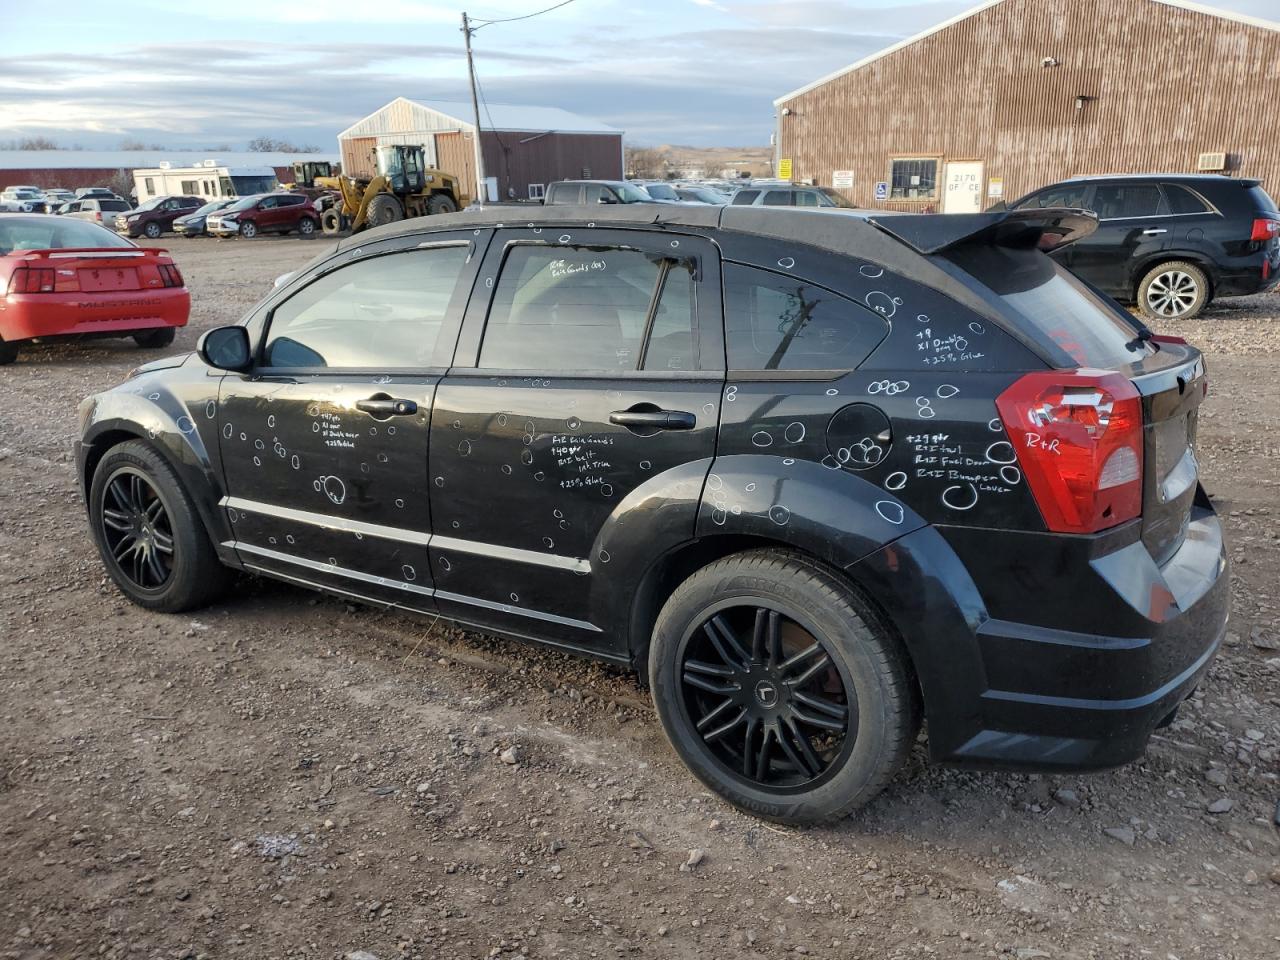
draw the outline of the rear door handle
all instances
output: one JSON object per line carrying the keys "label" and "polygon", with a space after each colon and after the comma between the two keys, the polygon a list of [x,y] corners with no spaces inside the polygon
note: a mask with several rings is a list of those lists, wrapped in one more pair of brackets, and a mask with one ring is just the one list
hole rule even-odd
{"label": "rear door handle", "polygon": [[630,428],[665,430],[687,430],[696,427],[696,417],[690,412],[663,410],[625,410],[612,412],[609,417],[610,423]]}
{"label": "rear door handle", "polygon": [[413,415],[419,410],[416,401],[405,399],[375,398],[356,401],[356,408],[372,415],[381,417]]}
{"label": "rear door handle", "polygon": [[1149,236],[1154,235],[1164,234],[1168,232],[1167,229],[1159,228],[1149,228],[1142,231],[1143,235]]}

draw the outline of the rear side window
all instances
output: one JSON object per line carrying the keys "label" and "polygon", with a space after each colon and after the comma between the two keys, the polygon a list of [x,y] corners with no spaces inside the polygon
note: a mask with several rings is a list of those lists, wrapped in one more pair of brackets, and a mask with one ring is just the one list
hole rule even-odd
{"label": "rear side window", "polygon": [[1169,212],[1163,206],[1160,190],[1155,183],[1099,183],[1095,189],[1093,208],[1100,220],[1153,216]]}
{"label": "rear side window", "polygon": [[565,371],[604,370],[654,370],[695,370],[694,341],[695,306],[692,276],[687,261],[667,259],[633,249],[600,247],[554,247],[520,244],[509,249],[493,296],[478,365],[488,369],[530,369]]}
{"label": "rear side window", "polygon": [[580,195],[580,184],[557,183],[551,185],[548,197],[548,202],[557,203],[577,203]]}
{"label": "rear side window", "polygon": [[1166,183],[1162,185],[1171,214],[1196,214],[1210,212],[1207,204],[1198,196],[1190,190],[1180,185]]}
{"label": "rear side window", "polygon": [[791,205],[792,195],[790,191],[771,190],[766,192],[763,201],[763,205],[769,206],[780,205]]}
{"label": "rear side window", "polygon": [[1019,209],[1055,207],[1084,208],[1087,189],[1087,184],[1061,184],[1043,190],[1017,205]]}
{"label": "rear side window", "polygon": [[731,370],[752,371],[779,370],[846,370],[856,368],[882,340],[889,327],[884,319],[861,305],[798,278],[735,264],[724,265],[725,309],[728,365]]}
{"label": "rear side window", "polygon": [[266,367],[390,368],[419,368],[431,366],[437,338],[470,249],[465,245],[393,253],[350,263],[319,278],[273,309],[264,352]]}
{"label": "rear side window", "polygon": [[749,205],[753,203],[760,194],[760,191],[755,189],[744,189],[739,191],[733,196],[732,203],[735,205]]}
{"label": "rear side window", "polygon": [[1057,345],[1082,367],[1113,368],[1138,362],[1150,353],[1148,348],[1137,339],[1138,329],[1118,308],[1113,308],[1058,263],[1038,251],[972,244],[948,252],[945,256],[998,295],[1014,316],[1010,318],[1033,340]]}

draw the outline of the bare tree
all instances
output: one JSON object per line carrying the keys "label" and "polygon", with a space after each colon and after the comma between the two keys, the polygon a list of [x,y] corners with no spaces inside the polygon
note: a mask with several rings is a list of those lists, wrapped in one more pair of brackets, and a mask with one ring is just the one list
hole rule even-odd
{"label": "bare tree", "polygon": [[664,152],[658,149],[650,148],[631,147],[626,150],[626,176],[638,179],[665,179],[667,175],[668,158]]}
{"label": "bare tree", "polygon": [[28,151],[43,151],[60,149],[58,143],[52,139],[44,136],[33,136],[19,139],[15,141],[11,141],[5,146],[9,149]]}
{"label": "bare tree", "polygon": [[320,152],[320,147],[313,144],[296,144],[287,140],[261,136],[249,141],[247,146],[249,151],[254,152],[314,153]]}

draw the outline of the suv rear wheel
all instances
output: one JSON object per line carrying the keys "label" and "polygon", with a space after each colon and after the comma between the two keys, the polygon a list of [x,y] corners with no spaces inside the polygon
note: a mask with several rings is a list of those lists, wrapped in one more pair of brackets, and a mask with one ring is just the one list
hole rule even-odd
{"label": "suv rear wheel", "polygon": [[655,626],[649,668],[655,706],[669,740],[696,777],[728,801],[759,816],[790,823],[818,822],[840,817],[867,803],[886,785],[909,752],[920,725],[916,687],[906,656],[888,624],[848,582],[801,556],[775,549],[736,554],[701,569],[677,588],[663,608]]}
{"label": "suv rear wheel", "polygon": [[110,577],[131,600],[141,606],[163,612],[178,612],[206,605],[222,591],[230,578],[230,571],[220,563],[190,499],[170,465],[156,451],[141,441],[128,441],[109,450],[97,466],[90,485],[89,500],[91,529]]}
{"label": "suv rear wheel", "polygon": [[1139,306],[1143,313],[1152,318],[1167,319],[1187,319],[1197,316],[1209,300],[1209,286],[1208,279],[1203,270],[1194,263],[1175,261],[1158,265],[1147,273],[1139,287]]}

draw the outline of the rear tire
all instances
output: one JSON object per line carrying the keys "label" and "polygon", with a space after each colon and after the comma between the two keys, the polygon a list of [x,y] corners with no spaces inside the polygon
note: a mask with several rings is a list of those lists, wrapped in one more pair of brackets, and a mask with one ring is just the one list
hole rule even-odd
{"label": "rear tire", "polygon": [[144,227],[143,232],[146,237],[150,239],[156,239],[160,237],[163,231],[159,223],[153,221],[147,223]]}
{"label": "rear tire", "polygon": [[323,211],[321,215],[321,228],[323,233],[327,236],[337,236],[342,230],[342,218],[340,212],[335,208],[330,208]]}
{"label": "rear tire", "polygon": [[137,346],[143,349],[159,349],[168,346],[173,343],[175,336],[175,330],[171,326],[134,334],[132,336]]}
{"label": "rear tire", "polygon": [[108,573],[127,598],[146,609],[172,613],[203,607],[222,593],[231,580],[231,572],[218,559],[191,500],[171,466],[157,451],[141,441],[128,441],[109,450],[98,465],[90,482],[89,497],[91,529]]}
{"label": "rear tire", "polygon": [[1147,273],[1139,286],[1138,302],[1140,310],[1145,316],[1155,319],[1190,319],[1195,317],[1204,309],[1209,299],[1209,281],[1203,270],[1192,262],[1174,261],[1161,264]]}
{"label": "rear tire", "polygon": [[0,366],[11,364],[17,359],[18,353],[18,345],[7,342],[0,338]]}
{"label": "rear tire", "polygon": [[254,239],[258,234],[258,229],[255,223],[251,221],[245,221],[239,225],[239,236],[248,239]]}
{"label": "rear tire", "polygon": [[380,193],[371,200],[367,209],[366,219],[369,229],[397,222],[404,219],[404,210],[397,198],[390,194]]}
{"label": "rear tire", "polygon": [[782,550],[756,550],[730,556],[701,569],[680,585],[666,602],[655,625],[649,661],[650,683],[657,711],[670,743],[699,780],[732,804],[765,819],[797,824],[836,820],[871,800],[889,782],[909,753],[920,726],[919,697],[910,663],[893,629],[851,583],[804,557]]}
{"label": "rear tire", "polygon": [[457,212],[458,207],[452,198],[443,194],[435,194],[429,198],[427,206],[427,211],[429,215],[443,214]]}

